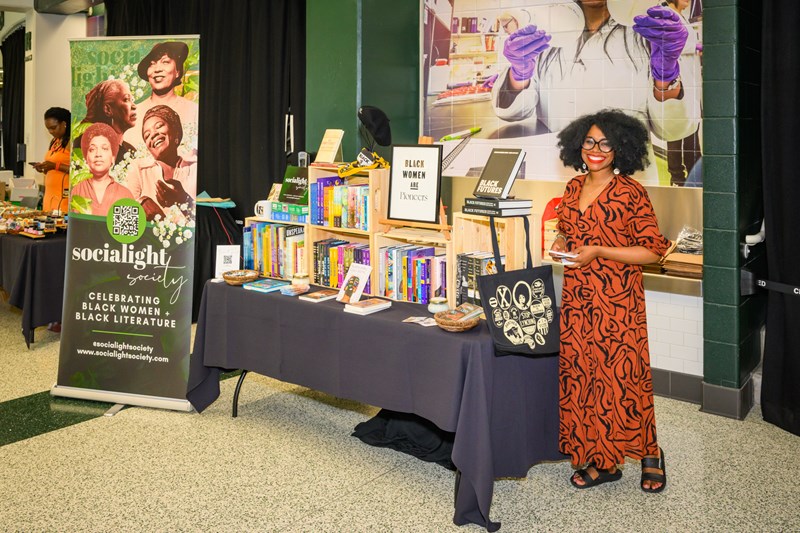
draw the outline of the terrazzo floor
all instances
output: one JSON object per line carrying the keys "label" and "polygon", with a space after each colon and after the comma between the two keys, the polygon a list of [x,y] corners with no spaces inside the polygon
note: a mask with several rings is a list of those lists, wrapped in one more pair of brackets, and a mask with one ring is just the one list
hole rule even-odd
{"label": "terrazzo floor", "polygon": [[[56,376],[59,337],[39,327],[35,342],[28,351],[20,332],[20,314],[0,303],[0,425],[0,432],[17,434],[48,413],[77,419],[61,429],[9,439],[0,448],[0,531],[128,531],[405,532],[480,531],[478,526],[455,527],[452,523],[453,472],[390,450],[369,447],[349,435],[355,425],[377,412],[375,408],[338,399],[256,375],[247,378],[240,401],[239,418],[231,419],[229,410],[236,379],[223,380],[221,398],[201,415],[129,407],[112,417],[101,416],[107,405],[50,398],[40,393],[49,389]],[[656,408],[661,443],[667,454],[669,487],[660,495],[645,495],[638,489],[639,462],[628,462],[621,481],[581,492],[567,484],[571,470],[567,462],[534,465],[526,478],[497,480],[491,514],[505,532],[636,531],[800,531],[799,491],[794,460],[800,455],[800,439],[762,421],[756,408],[742,422],[701,413],[696,405],[657,397]]]}

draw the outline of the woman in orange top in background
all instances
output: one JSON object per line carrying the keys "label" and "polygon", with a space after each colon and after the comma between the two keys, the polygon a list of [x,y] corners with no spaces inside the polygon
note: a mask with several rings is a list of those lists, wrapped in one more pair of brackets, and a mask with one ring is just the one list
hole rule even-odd
{"label": "woman in orange top in background", "polygon": [[69,145],[71,121],[70,111],[59,107],[52,107],[47,110],[44,115],[45,126],[53,138],[43,161],[31,165],[39,172],[45,173],[44,183],[45,187],[42,210],[47,212],[55,210],[67,211],[69,196],[70,149]]}

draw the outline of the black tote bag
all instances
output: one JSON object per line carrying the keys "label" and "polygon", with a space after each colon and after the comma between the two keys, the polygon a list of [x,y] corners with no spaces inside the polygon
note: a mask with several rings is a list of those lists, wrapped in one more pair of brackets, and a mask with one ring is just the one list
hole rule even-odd
{"label": "black tote bag", "polygon": [[526,268],[507,272],[502,264],[494,222],[494,217],[489,217],[492,236],[492,243],[497,273],[478,277],[478,288],[488,327],[492,335],[496,356],[513,355],[533,356],[551,354],[559,351],[559,320],[553,278],[552,265],[533,267],[529,241],[529,222],[527,217],[523,217],[527,258]]}

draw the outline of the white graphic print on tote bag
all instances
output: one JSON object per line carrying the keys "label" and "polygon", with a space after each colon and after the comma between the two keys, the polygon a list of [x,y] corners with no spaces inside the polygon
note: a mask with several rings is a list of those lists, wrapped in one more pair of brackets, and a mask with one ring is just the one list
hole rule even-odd
{"label": "white graphic print on tote bag", "polygon": [[533,351],[537,345],[544,346],[545,338],[554,319],[553,303],[551,298],[545,294],[545,285],[542,279],[537,278],[529,284],[524,281],[518,281],[511,290],[507,285],[499,285],[496,290],[496,295],[490,298],[488,303],[491,309],[491,318],[495,326],[503,331],[506,338],[514,345],[527,344]]}

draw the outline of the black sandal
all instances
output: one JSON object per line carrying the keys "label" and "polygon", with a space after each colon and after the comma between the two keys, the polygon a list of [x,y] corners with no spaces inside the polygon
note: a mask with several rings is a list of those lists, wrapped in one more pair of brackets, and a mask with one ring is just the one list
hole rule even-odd
{"label": "black sandal", "polygon": [[[645,457],[641,460],[642,472],[640,486],[643,491],[647,493],[659,493],[665,489],[667,482],[665,463],[665,456],[663,449],[659,448],[659,457]],[[655,482],[662,484],[657,488],[647,488],[643,485],[645,481]]]}
{"label": "black sandal", "polygon": [[[599,469],[591,462],[586,468],[578,470],[570,477],[570,483],[575,487],[579,489],[584,489],[594,487],[604,483],[618,481],[622,476],[622,472],[618,469],[613,473],[608,470]],[[575,479],[575,475],[577,475],[583,480],[584,484],[578,484]],[[597,474],[597,477],[592,477],[590,470],[594,470]]]}

